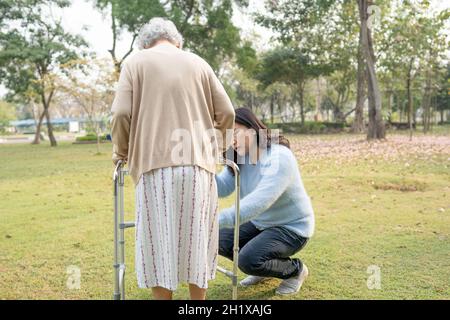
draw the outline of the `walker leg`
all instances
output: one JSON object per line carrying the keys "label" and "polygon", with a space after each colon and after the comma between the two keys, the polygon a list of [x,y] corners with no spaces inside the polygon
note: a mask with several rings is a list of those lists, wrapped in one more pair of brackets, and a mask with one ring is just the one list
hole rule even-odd
{"label": "walker leg", "polygon": [[234,162],[230,160],[226,159],[221,159],[221,164],[229,165],[233,170],[235,178],[235,221],[234,230],[233,253],[233,268],[231,272],[219,266],[217,267],[217,271],[223,273],[227,276],[231,278],[232,282],[232,300],[238,300],[238,260],[239,246],[240,206],[240,171],[238,165]]}
{"label": "walker leg", "polygon": [[119,251],[118,253],[119,248],[118,241],[119,241],[118,237],[119,229],[119,189],[118,172],[121,164],[119,163],[116,168],[113,178],[114,184],[114,266],[113,264],[114,272],[114,289],[113,300],[120,300],[120,295],[119,262]]}
{"label": "walker leg", "polygon": [[121,265],[121,266],[119,269],[119,279],[120,293],[121,299],[119,300],[125,300],[125,265]]}
{"label": "walker leg", "polygon": [[233,257],[233,272],[232,285],[233,289],[232,294],[232,299],[237,301],[238,297],[238,275],[239,243],[240,218],[240,172],[238,166],[234,163],[233,170],[234,168],[235,178],[235,219],[234,234]]}
{"label": "walker leg", "polygon": [[120,258],[119,279],[119,283],[121,298],[121,300],[125,300],[125,245],[124,228],[120,228],[124,223],[124,174],[123,170],[120,170],[119,175],[119,193],[120,203],[119,207],[120,211],[119,220],[119,236]]}
{"label": "walker leg", "polygon": [[122,161],[119,161],[116,166],[113,177],[114,185],[114,266],[114,289],[113,300],[122,300],[125,298],[124,283],[124,242],[123,231],[120,227],[123,222],[123,182]]}

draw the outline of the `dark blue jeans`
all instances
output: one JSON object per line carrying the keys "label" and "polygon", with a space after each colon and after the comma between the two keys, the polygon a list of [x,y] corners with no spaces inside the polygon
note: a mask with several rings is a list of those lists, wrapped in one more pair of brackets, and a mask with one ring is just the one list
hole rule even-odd
{"label": "dark blue jeans", "polygon": [[[238,267],[241,271],[249,275],[287,279],[298,275],[302,269],[302,263],[299,258],[292,259],[289,257],[303,249],[309,238],[305,238],[282,226],[272,227],[261,231],[256,228],[253,223],[248,222],[240,226]],[[230,228],[222,228],[219,232],[219,254],[231,260],[233,259],[233,246],[234,230]]]}

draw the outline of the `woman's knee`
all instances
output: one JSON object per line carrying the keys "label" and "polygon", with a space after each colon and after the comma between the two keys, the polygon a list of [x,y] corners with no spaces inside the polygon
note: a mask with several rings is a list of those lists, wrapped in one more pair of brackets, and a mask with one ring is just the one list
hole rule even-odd
{"label": "woman's knee", "polygon": [[259,275],[262,270],[263,270],[264,261],[261,257],[257,256],[256,256],[250,252],[249,253],[245,252],[245,253],[239,255],[239,259],[238,264],[240,270],[245,273],[249,275]]}

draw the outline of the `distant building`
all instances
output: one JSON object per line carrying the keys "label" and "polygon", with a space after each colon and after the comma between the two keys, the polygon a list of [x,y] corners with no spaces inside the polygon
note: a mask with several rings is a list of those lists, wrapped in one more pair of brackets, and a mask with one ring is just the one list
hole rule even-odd
{"label": "distant building", "polygon": [[[64,131],[76,133],[86,131],[89,125],[90,121],[84,118],[54,118],[56,119],[51,119],[51,123],[56,131]],[[26,119],[24,120],[20,120],[10,121],[10,131],[18,133],[33,133],[36,131],[37,121],[34,119]],[[99,120],[101,131],[106,131],[105,121]],[[44,118],[42,123],[42,127],[46,128],[47,122]]]}

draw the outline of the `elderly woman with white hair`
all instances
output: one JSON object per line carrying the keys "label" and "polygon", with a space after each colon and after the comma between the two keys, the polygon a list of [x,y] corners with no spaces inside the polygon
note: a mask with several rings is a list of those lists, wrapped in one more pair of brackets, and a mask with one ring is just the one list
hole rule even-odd
{"label": "elderly woman with white hair", "polygon": [[[188,282],[191,299],[205,299],[209,280],[214,279],[217,265],[218,243],[218,204],[217,187],[214,176],[218,157],[232,142],[224,138],[226,131],[233,129],[235,113],[231,102],[222,85],[208,63],[196,54],[182,50],[183,39],[172,22],[163,18],[154,18],[141,29],[138,39],[140,51],[127,58],[123,64],[112,108],[113,163],[119,160],[126,161],[135,186],[136,220],[136,253],[135,264],[138,286],[142,288],[151,288],[155,299],[171,299],[179,283]],[[204,133],[213,131],[208,140]]]}

